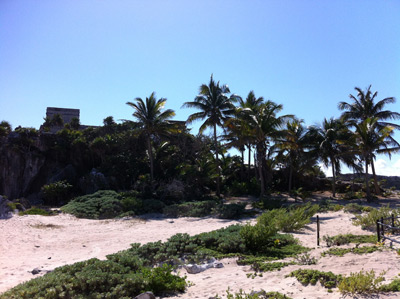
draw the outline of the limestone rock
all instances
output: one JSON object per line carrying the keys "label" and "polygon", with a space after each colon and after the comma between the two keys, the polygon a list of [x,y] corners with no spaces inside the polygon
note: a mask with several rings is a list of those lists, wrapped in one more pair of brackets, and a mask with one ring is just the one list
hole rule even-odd
{"label": "limestone rock", "polygon": [[146,292],[144,293],[143,293],[133,298],[134,299],[156,299],[156,298],[152,292]]}

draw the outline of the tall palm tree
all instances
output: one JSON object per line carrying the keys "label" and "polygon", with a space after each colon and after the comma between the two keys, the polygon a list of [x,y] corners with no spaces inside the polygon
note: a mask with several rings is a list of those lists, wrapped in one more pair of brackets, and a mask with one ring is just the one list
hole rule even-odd
{"label": "tall palm tree", "polygon": [[400,144],[392,138],[393,131],[393,127],[387,126],[379,127],[378,122],[378,118],[368,118],[360,123],[355,124],[355,136],[359,151],[360,156],[361,156],[365,163],[365,181],[366,185],[367,197],[369,199],[371,198],[368,180],[368,166],[370,165],[374,172],[372,161],[375,157],[375,153],[381,153],[388,154],[389,158],[392,153],[400,151]]}
{"label": "tall palm tree", "polygon": [[[351,103],[345,102],[340,102],[338,106],[339,110],[347,110],[342,113],[342,118],[348,122],[350,126],[354,126],[358,123],[359,124],[369,118],[376,118],[376,124],[375,126],[378,130],[386,126],[392,127],[396,129],[400,129],[400,125],[395,124],[387,121],[400,119],[400,113],[388,110],[384,110],[385,105],[396,102],[394,97],[385,98],[376,102],[378,92],[371,92],[371,85],[364,91],[358,87],[354,87],[358,94],[355,96],[350,94]],[[380,190],[377,182],[373,159],[370,161],[374,178],[375,192],[380,195]],[[395,141],[392,136],[387,137]]]}
{"label": "tall palm tree", "polygon": [[286,128],[282,132],[282,136],[276,140],[276,146],[279,150],[277,158],[280,157],[287,161],[288,167],[289,169],[288,186],[289,193],[292,189],[293,172],[301,166],[305,168],[314,166],[316,161],[315,156],[309,154],[308,150],[311,146],[309,132],[306,127],[303,126],[304,121],[295,118],[286,123]]}
{"label": "tall palm tree", "polygon": [[161,98],[157,100],[155,93],[156,92],[152,92],[149,98],[148,96],[144,102],[140,97],[135,99],[136,103],[130,102],[125,103],[134,109],[133,117],[137,120],[139,127],[142,131],[145,136],[147,144],[149,158],[150,164],[150,169],[151,185],[153,188],[154,172],[154,166],[152,144],[152,139],[156,136],[161,135],[167,133],[169,129],[174,126],[167,121],[170,119],[176,114],[172,109],[168,109],[164,111],[162,111],[165,105],[167,98]]}
{"label": "tall palm tree", "polygon": [[201,134],[206,128],[213,128],[213,137],[214,141],[216,165],[217,179],[216,189],[217,196],[220,196],[220,170],[218,156],[219,152],[217,134],[217,126],[222,127],[229,117],[233,115],[236,107],[232,103],[234,96],[228,97],[230,91],[227,85],[220,86],[219,81],[215,83],[212,74],[208,85],[202,84],[199,89],[199,94],[195,97],[194,101],[184,103],[182,107],[189,108],[195,108],[201,111],[190,115],[187,120],[188,125],[198,120],[205,120],[199,130]]}
{"label": "tall palm tree", "polygon": [[321,161],[326,167],[331,166],[332,170],[332,196],[335,197],[336,193],[335,188],[337,175],[340,173],[341,167],[341,161],[350,166],[356,167],[354,161],[355,157],[352,153],[350,146],[350,144],[352,133],[341,119],[336,119],[332,118],[328,119],[325,118],[321,126],[319,127],[314,126],[310,128],[310,131],[313,136],[316,147],[315,146],[315,151]]}
{"label": "tall palm tree", "polygon": [[256,146],[260,184],[261,188],[260,193],[260,198],[265,194],[266,186],[266,180],[267,168],[266,157],[267,151],[271,143],[283,134],[281,130],[284,123],[293,117],[292,115],[276,116],[284,107],[271,101],[267,101],[259,106],[256,111],[246,108],[242,110],[243,116],[247,121],[253,136],[253,141]]}
{"label": "tall palm tree", "polygon": [[[247,96],[245,101],[244,102],[242,98],[239,98],[239,109],[249,109],[255,114],[260,105],[264,102],[264,98],[262,97],[256,97],[254,92],[252,89]],[[250,175],[251,169],[251,151],[252,145],[251,141],[252,137],[251,131],[248,126],[246,121],[240,118],[240,114],[238,114],[238,118],[241,119],[242,125],[243,138],[247,140],[246,145],[248,149],[248,172]]]}

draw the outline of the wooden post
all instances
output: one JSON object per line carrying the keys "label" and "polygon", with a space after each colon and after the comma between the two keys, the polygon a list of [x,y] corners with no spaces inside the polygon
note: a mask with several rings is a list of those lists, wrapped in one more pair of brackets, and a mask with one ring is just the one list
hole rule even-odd
{"label": "wooden post", "polygon": [[384,230],[385,232],[384,225],[384,221],[382,216],[381,218],[381,224],[380,222],[381,226],[381,229],[382,241],[384,241]]}
{"label": "wooden post", "polygon": [[392,226],[392,234],[396,233],[395,232],[394,225],[395,224],[394,219],[394,214],[391,215],[391,220],[392,224],[391,222]]}
{"label": "wooden post", "polygon": [[317,246],[321,245],[320,244],[320,226],[319,217],[317,214]]}
{"label": "wooden post", "polygon": [[379,220],[376,221],[377,229],[377,241],[380,242],[380,229]]}

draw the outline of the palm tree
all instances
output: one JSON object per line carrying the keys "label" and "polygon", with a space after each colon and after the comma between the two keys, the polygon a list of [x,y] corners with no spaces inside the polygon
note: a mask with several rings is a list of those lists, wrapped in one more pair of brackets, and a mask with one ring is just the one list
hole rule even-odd
{"label": "palm tree", "polygon": [[142,129],[142,133],[145,135],[147,146],[150,164],[150,170],[151,184],[153,188],[154,172],[154,166],[152,144],[152,139],[156,136],[161,135],[167,133],[172,126],[168,121],[170,119],[176,114],[173,110],[169,109],[162,111],[165,105],[167,98],[162,98],[158,100],[156,98],[155,92],[152,92],[150,97],[146,98],[145,102],[139,97],[135,99],[135,103],[129,102],[125,103],[130,106],[135,110],[132,115],[138,122],[139,127]]}
{"label": "palm tree", "polygon": [[313,136],[315,144],[316,144],[315,151],[321,161],[325,167],[331,166],[332,170],[332,197],[336,196],[335,188],[337,175],[340,173],[341,161],[350,166],[356,167],[354,162],[355,156],[351,153],[350,144],[352,134],[346,125],[342,120],[331,118],[327,121],[326,117],[320,127],[311,127],[310,131]]}
{"label": "palm tree", "polygon": [[202,84],[199,89],[199,93],[192,102],[185,102],[182,107],[189,108],[195,108],[201,111],[189,116],[186,122],[190,124],[198,120],[205,120],[198,131],[201,133],[207,128],[213,128],[213,137],[214,141],[216,165],[217,179],[216,189],[217,196],[220,196],[220,171],[218,154],[219,152],[217,134],[217,126],[222,127],[229,117],[233,115],[235,108],[232,102],[235,96],[227,97],[230,91],[227,85],[220,86],[219,82],[214,82],[212,74],[208,85]]}
{"label": "palm tree", "polygon": [[[400,119],[400,113],[387,110],[383,110],[386,104],[395,103],[395,98],[391,97],[385,98],[379,101],[375,102],[378,92],[371,92],[371,84],[364,93],[359,87],[355,87],[358,96],[351,95],[349,96],[352,101],[351,103],[344,102],[340,102],[338,106],[339,110],[347,110],[342,114],[342,118],[348,122],[350,126],[354,127],[357,123],[361,123],[369,118],[376,118],[376,129],[381,129],[387,125],[396,129],[400,129],[400,125],[399,125],[386,121],[391,120],[396,120]],[[371,165],[374,178],[375,192],[380,195],[380,190],[377,181],[373,160],[371,160]],[[395,142],[392,136],[387,137]]]}
{"label": "palm tree", "polygon": [[392,138],[393,131],[393,127],[387,126],[382,127],[378,129],[378,118],[367,118],[367,119],[355,125],[355,136],[359,151],[360,156],[361,156],[365,163],[365,182],[366,184],[367,198],[371,199],[369,186],[368,181],[368,165],[370,164],[374,173],[374,167],[372,162],[375,157],[375,153],[381,153],[388,154],[390,158],[392,153],[400,151],[400,144]]}
{"label": "palm tree", "polygon": [[282,136],[276,140],[276,146],[279,150],[278,156],[287,160],[289,170],[288,185],[288,191],[290,192],[292,189],[293,172],[301,166],[303,168],[310,168],[315,165],[316,160],[314,155],[312,155],[306,150],[311,147],[310,145],[310,140],[309,131],[303,125],[304,121],[295,118],[286,123],[286,128],[282,132]]}
{"label": "palm tree", "polygon": [[[242,98],[239,98],[239,111],[243,109],[250,109],[255,114],[259,106],[264,102],[264,98],[262,97],[256,97],[255,94],[253,90],[251,90],[247,96],[245,101],[244,102]],[[251,131],[245,120],[241,119],[242,125],[242,135],[243,137],[246,141],[246,145],[248,149],[248,172],[250,176],[251,168],[251,149],[252,145],[251,140],[252,138]],[[238,116],[239,120],[240,118],[240,113]]]}
{"label": "palm tree", "polygon": [[289,120],[293,117],[292,115],[276,116],[284,107],[271,101],[268,101],[260,105],[255,112],[249,108],[242,109],[243,118],[247,121],[252,133],[253,141],[256,146],[260,184],[261,188],[260,193],[260,198],[265,194],[267,169],[266,156],[268,148],[272,142],[282,135],[281,129],[285,122]]}

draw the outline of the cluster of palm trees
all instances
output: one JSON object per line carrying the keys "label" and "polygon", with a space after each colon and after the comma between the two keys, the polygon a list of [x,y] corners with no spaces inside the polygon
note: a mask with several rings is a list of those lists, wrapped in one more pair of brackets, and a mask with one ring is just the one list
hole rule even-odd
{"label": "cluster of palm trees", "polygon": [[[249,174],[251,165],[251,152],[254,151],[254,163],[261,189],[259,195],[264,196],[274,168],[284,168],[288,170],[288,189],[291,190],[293,185],[293,173],[312,169],[319,162],[332,167],[332,192],[335,197],[335,181],[342,162],[359,173],[363,171],[362,162],[365,168],[367,198],[371,197],[368,181],[368,168],[371,166],[375,183],[375,192],[379,194],[374,165],[374,160],[377,153],[390,154],[400,150],[400,145],[393,137],[393,129],[400,129],[400,126],[387,121],[400,119],[400,113],[384,110],[386,104],[395,102],[393,96],[376,102],[377,92],[372,93],[370,85],[365,92],[356,87],[357,96],[350,95],[351,102],[340,102],[338,108],[343,111],[341,118],[324,119],[321,126],[305,127],[303,120],[298,119],[293,115],[279,115],[284,106],[271,101],[266,101],[261,97],[257,98],[252,90],[245,99],[231,93],[227,85],[221,85],[211,76],[209,83],[200,85],[199,93],[193,101],[185,102],[182,107],[187,108],[196,108],[198,112],[191,114],[185,123],[189,124],[198,120],[202,121],[199,134],[208,128],[212,128],[215,158],[216,186],[216,194],[220,196],[221,172],[219,157],[224,147],[236,147],[242,154],[242,169],[244,164],[244,152],[247,147]],[[146,137],[150,167],[151,178],[153,182],[154,175],[152,140],[162,135],[170,134],[176,126],[169,121],[175,114],[171,109],[162,111],[166,101],[164,98],[157,100],[153,92],[144,102],[141,98],[135,98],[135,103],[130,102],[126,103],[135,110],[133,114]],[[218,127],[222,128],[223,134],[218,137]]]}

